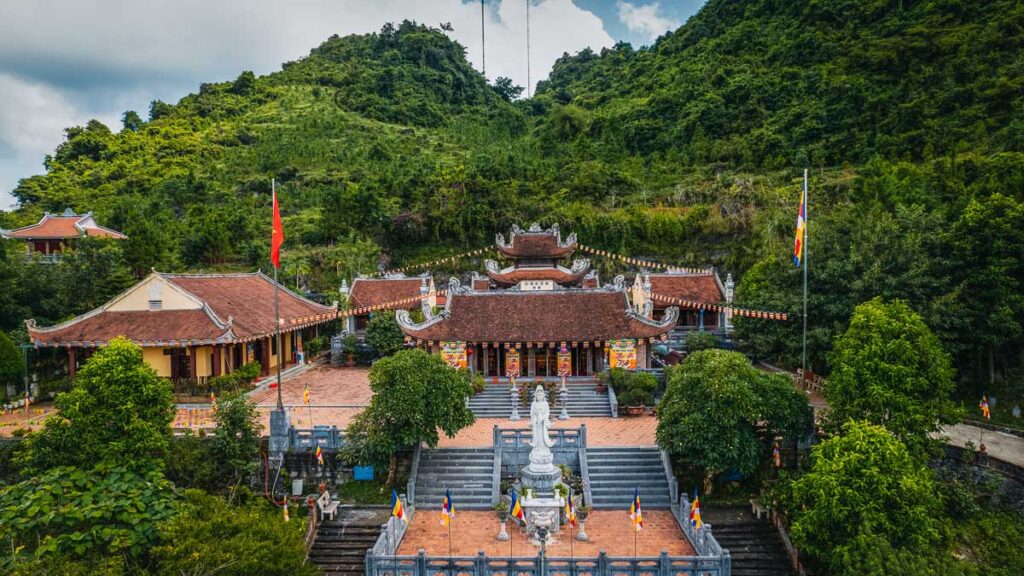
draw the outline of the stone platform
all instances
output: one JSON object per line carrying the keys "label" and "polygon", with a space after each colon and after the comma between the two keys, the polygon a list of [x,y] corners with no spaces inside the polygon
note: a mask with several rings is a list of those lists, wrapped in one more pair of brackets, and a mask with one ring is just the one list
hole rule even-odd
{"label": "stone platform", "polygon": [[[456,556],[472,556],[482,549],[490,557],[508,557],[511,546],[513,556],[535,557],[540,548],[530,542],[524,530],[518,527],[509,529],[512,539],[504,542],[496,540],[499,528],[495,512],[471,511],[460,512],[456,508],[457,516],[452,526],[452,553]],[[573,554],[577,557],[595,557],[603,550],[610,556],[633,557],[633,533],[628,511],[592,511],[585,526],[590,542],[573,541]],[[656,556],[663,550],[674,556],[693,555],[693,550],[668,510],[652,510],[644,512],[645,526],[637,538],[637,555],[647,557]],[[419,549],[424,549],[429,556],[448,557],[448,531],[439,524],[438,510],[418,509],[399,549],[399,555],[415,555]],[[548,542],[548,556],[569,557],[569,526],[562,526],[562,532]]]}

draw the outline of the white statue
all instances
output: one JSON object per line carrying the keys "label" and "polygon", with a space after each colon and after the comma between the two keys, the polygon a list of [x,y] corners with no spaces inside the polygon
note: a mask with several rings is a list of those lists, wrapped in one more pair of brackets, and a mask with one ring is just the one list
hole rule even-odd
{"label": "white statue", "polygon": [[550,410],[546,393],[541,385],[538,385],[535,390],[534,399],[531,406],[531,413],[532,439],[531,446],[533,446],[535,451],[542,446],[543,452],[555,445],[549,437],[548,433]]}

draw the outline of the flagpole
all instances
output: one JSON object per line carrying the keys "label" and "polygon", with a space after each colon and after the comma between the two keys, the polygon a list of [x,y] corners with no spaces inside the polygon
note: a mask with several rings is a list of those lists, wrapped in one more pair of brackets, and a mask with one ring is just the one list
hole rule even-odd
{"label": "flagpole", "polygon": [[805,381],[800,384],[806,387],[807,353],[807,321],[808,299],[808,267],[809,249],[807,240],[809,236],[808,177],[808,169],[805,167],[804,172],[803,183],[804,227],[802,243],[803,287],[803,320],[802,343],[802,377]]}
{"label": "flagpole", "polygon": [[[284,408],[281,387],[281,360],[282,352],[281,348],[280,331],[279,298],[278,267],[274,265],[274,299],[275,321],[275,340],[277,344],[278,358],[276,369],[277,391],[277,409],[283,411]],[[276,181],[272,177],[272,194],[276,202]]]}

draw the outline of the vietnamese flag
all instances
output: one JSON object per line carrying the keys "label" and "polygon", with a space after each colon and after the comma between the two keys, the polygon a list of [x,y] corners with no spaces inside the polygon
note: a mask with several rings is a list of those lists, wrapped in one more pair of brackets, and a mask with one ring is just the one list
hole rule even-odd
{"label": "vietnamese flag", "polygon": [[276,269],[280,269],[280,249],[284,241],[284,233],[280,214],[278,201],[276,195],[276,187],[272,184],[273,212],[272,234],[271,241],[271,259],[273,264]]}

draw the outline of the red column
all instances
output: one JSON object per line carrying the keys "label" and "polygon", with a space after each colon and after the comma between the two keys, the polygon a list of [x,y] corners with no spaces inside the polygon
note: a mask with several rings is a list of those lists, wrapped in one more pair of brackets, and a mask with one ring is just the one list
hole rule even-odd
{"label": "red column", "polygon": [[212,376],[219,376],[221,373],[222,351],[222,347],[218,345],[214,345],[213,349],[212,358]]}
{"label": "red column", "polygon": [[69,376],[71,381],[73,382],[75,377],[76,367],[76,350],[73,346],[68,348],[69,360]]}
{"label": "red column", "polygon": [[197,347],[193,346],[188,347],[189,361],[189,366],[190,376],[193,380],[197,378]]}

